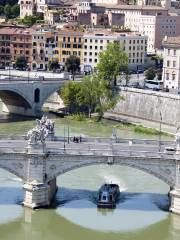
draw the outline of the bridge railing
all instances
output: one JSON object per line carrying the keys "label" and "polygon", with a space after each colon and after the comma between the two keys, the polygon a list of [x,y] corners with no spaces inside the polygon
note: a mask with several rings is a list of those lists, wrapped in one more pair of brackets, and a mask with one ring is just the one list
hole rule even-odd
{"label": "bridge railing", "polygon": [[[99,143],[125,143],[130,144],[128,143],[135,144],[147,144],[158,145],[159,143],[159,141],[158,140],[148,139],[142,139],[124,138],[117,138],[99,137],[81,137],[81,141],[82,143],[86,143],[90,142],[94,143],[98,142]],[[65,139],[65,142],[68,142],[68,137],[55,136],[53,141],[59,141],[63,142]],[[175,141],[166,140],[162,140],[161,143],[161,145],[174,145],[175,143]],[[70,142],[73,142],[73,136],[70,136],[69,139]]]}
{"label": "bridge railing", "polygon": [[48,148],[47,151],[50,154],[59,154],[66,155],[70,155],[90,156],[100,156],[105,157],[109,156],[114,157],[122,157],[129,158],[127,157],[144,158],[151,159],[155,158],[159,158],[163,160],[172,159],[177,159],[178,155],[176,154],[168,154],[164,152],[144,151],[124,150],[118,150],[106,149],[90,148],[87,150],[80,149],[74,148],[56,148],[58,149],[52,148]]}

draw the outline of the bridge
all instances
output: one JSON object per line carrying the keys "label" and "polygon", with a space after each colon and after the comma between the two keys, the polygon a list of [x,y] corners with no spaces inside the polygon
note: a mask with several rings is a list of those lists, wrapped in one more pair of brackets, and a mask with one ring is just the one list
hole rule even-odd
{"label": "bridge", "polygon": [[3,105],[3,111],[5,112],[23,115],[28,116],[38,116],[38,117],[42,115],[42,107],[44,103],[52,93],[59,90],[61,88],[65,81],[64,79],[55,79],[41,78],[41,77],[33,79],[31,78],[25,78],[11,77],[9,78],[0,80],[0,98],[2,99]]}
{"label": "bridge", "polygon": [[[33,208],[49,206],[57,190],[56,181],[57,176],[58,176],[74,169],[86,166],[102,164],[113,165],[123,165],[138,169],[150,174],[158,178],[166,183],[170,186],[170,211],[180,214],[180,154],[179,147],[175,146],[175,142],[160,141],[160,146],[158,141],[150,140],[124,139],[115,137],[109,138],[92,138],[82,137],[79,143],[74,142],[73,138],[61,137],[56,136],[52,132],[45,141],[47,142],[34,141],[36,142],[26,141],[27,138],[22,136],[0,137],[0,167],[14,174],[18,177],[22,179],[24,183],[23,187],[25,192],[23,204],[28,207]],[[165,151],[167,146],[175,147],[176,151],[172,152]]]}

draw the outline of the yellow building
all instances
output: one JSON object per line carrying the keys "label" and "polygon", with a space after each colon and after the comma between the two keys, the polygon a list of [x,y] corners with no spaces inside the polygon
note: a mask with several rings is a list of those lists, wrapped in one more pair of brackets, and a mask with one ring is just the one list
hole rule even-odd
{"label": "yellow building", "polygon": [[60,29],[58,33],[58,50],[57,48],[59,55],[59,62],[63,65],[65,64],[67,57],[68,59],[70,55],[75,55],[80,58],[80,65],[83,65],[83,58],[84,60],[83,53],[84,43],[83,38],[83,34],[85,34],[81,31],[72,29]]}

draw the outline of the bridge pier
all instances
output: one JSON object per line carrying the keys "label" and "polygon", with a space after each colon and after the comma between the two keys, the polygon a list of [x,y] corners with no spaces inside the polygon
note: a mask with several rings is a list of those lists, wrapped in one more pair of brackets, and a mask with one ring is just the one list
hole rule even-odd
{"label": "bridge pier", "polygon": [[23,205],[30,208],[34,209],[35,208],[46,207],[50,205],[56,193],[57,189],[56,182],[56,178],[52,179],[51,181],[47,182],[46,166],[46,162],[47,156],[45,144],[29,144],[28,148],[27,149],[28,160],[27,173],[27,180],[23,186],[25,194],[24,193],[24,198]]}
{"label": "bridge pier", "polygon": [[3,103],[2,107],[2,111],[6,113],[8,113],[20,115],[26,116],[37,117],[41,117],[42,115],[42,110],[40,109],[41,110],[34,108],[36,107],[31,108],[27,108],[19,106],[12,105],[8,105]]}
{"label": "bridge pier", "polygon": [[177,214],[180,214],[180,189],[175,189],[177,188],[173,189],[174,190],[170,191],[170,196],[171,202],[170,211]]}

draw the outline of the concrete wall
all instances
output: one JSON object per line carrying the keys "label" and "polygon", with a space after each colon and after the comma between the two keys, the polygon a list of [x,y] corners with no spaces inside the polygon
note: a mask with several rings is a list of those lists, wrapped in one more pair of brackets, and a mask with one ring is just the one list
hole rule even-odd
{"label": "concrete wall", "polygon": [[152,121],[159,122],[160,120],[160,111],[162,115],[162,122],[169,125],[176,126],[179,121],[180,123],[180,96],[172,94],[156,92],[148,90],[135,89],[131,88],[124,88],[122,89],[121,90],[121,94],[124,98],[124,100],[119,101],[115,108],[112,111],[112,112],[129,116],[135,117]]}

